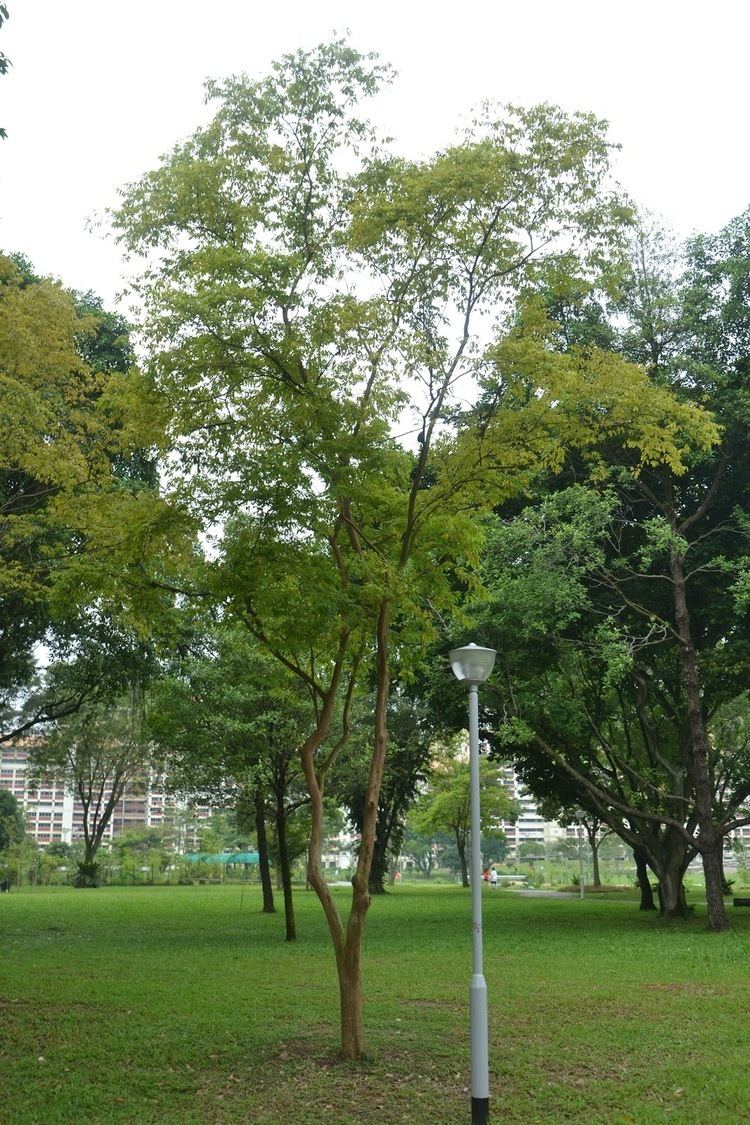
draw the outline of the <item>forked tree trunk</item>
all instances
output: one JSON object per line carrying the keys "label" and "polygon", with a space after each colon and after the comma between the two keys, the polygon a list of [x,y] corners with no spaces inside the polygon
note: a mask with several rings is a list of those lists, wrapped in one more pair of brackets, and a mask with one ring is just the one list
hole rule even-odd
{"label": "forked tree trunk", "polygon": [[611,833],[605,829],[604,835],[600,835],[601,822],[597,817],[590,822],[585,822],[585,828],[588,839],[592,857],[593,886],[597,888],[602,887],[600,871],[600,859],[599,855],[601,844]]}
{"label": "forked tree trunk", "polygon": [[[324,777],[317,774],[315,756],[328,734],[341,676],[347,637],[344,633],[340,641],[339,654],[328,690],[324,697],[316,729],[301,748],[301,761],[310,798],[311,826],[308,860],[308,880],[323,907],[334,947],[339,984],[340,1004],[341,1050],[343,1058],[358,1059],[364,1054],[363,1003],[360,960],[363,919],[362,892],[369,904],[368,883],[370,853],[363,882],[360,874],[367,827],[367,803],[365,814],[358,866],[353,881],[352,909],[345,928],[338,907],[324,876],[322,861],[324,822]],[[354,680],[353,672],[344,712],[346,716]]]}
{"label": "forked tree trunk", "polygon": [[269,860],[265,818],[265,803],[261,791],[257,789],[254,796],[256,833],[258,842],[259,865],[263,902],[262,913],[274,913],[275,910]]}
{"label": "forked tree trunk", "polygon": [[692,909],[687,905],[682,873],[679,869],[671,868],[665,868],[660,874],[660,880],[658,886],[658,891],[661,916],[668,920],[689,918]]}
{"label": "forked tree trunk", "polygon": [[680,832],[667,826],[663,829],[658,845],[657,861],[656,869],[659,882],[658,888],[660,911],[664,919],[686,919],[692,914],[692,908],[687,904],[683,882],[684,875],[689,861],[689,855],[687,842]]}
{"label": "forked tree trunk", "polygon": [[369,881],[375,846],[378,809],[387,745],[387,708],[390,686],[388,658],[390,606],[386,599],[381,602],[377,624],[376,675],[377,679],[374,721],[375,739],[365,799],[362,830],[356,870],[352,880],[352,897],[350,911],[345,930],[339,921],[339,942],[337,954],[341,1009],[341,1051],[344,1059],[359,1060],[365,1055],[361,966],[362,946],[367,912],[370,904]]}
{"label": "forked tree trunk", "polygon": [[375,739],[365,800],[362,832],[356,871],[352,881],[352,900],[339,970],[342,1003],[341,1018],[343,1056],[348,1059],[361,1059],[365,1052],[363,1021],[363,995],[361,973],[361,953],[367,912],[370,904],[369,881],[375,847],[379,801],[387,746],[387,706],[390,692],[389,655],[390,604],[384,599],[381,603],[377,622],[376,681],[375,721],[374,726]]}
{"label": "forked tree trunk", "polygon": [[721,859],[722,837],[718,831],[713,817],[713,795],[709,764],[708,741],[706,733],[696,653],[692,639],[688,609],[683,555],[673,549],[670,562],[675,611],[675,621],[680,640],[680,655],[683,685],[685,690],[688,717],[696,810],[699,828],[698,847],[703,861],[709,928],[718,933],[730,928],[723,901],[723,872]]}

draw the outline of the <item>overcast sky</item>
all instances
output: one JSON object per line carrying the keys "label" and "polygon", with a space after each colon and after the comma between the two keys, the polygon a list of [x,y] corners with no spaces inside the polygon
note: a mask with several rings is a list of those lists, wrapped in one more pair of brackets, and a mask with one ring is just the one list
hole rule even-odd
{"label": "overcast sky", "polygon": [[10,19],[0,33],[0,46],[14,66],[0,82],[0,123],[9,133],[0,146],[0,248],[25,252],[38,269],[80,289],[94,289],[111,304],[124,276],[116,248],[88,226],[91,217],[116,201],[116,187],[136,178],[203,119],[202,79],[244,71],[260,77],[281,52],[329,39],[334,31],[349,31],[355,47],[378,50],[400,73],[394,86],[373,108],[373,116],[412,154],[426,153],[449,140],[461,118],[484,97],[525,104],[547,100],[569,109],[591,110],[611,122],[611,137],[624,146],[617,165],[620,181],[640,203],[662,214],[680,233],[717,229],[750,204],[747,77],[750,7],[744,0],[703,2],[664,0],[526,0],[450,3],[415,0],[287,0],[283,3],[229,0],[8,0]]}

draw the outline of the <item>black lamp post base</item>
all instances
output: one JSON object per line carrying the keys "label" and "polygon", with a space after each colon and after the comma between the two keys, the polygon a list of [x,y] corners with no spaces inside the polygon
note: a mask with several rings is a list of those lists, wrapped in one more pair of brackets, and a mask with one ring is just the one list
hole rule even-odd
{"label": "black lamp post base", "polygon": [[471,1119],[472,1125],[488,1125],[489,1121],[489,1098],[479,1098],[471,1097],[471,1103],[472,1115]]}

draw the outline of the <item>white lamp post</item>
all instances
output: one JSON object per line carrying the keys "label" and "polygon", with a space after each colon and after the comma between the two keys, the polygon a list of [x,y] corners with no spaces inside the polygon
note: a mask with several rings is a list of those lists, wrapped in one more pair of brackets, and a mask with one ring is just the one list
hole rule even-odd
{"label": "white lamp post", "polygon": [[473,966],[470,990],[471,1064],[471,1125],[486,1125],[489,1121],[489,1070],[487,989],[483,971],[481,877],[480,800],[478,684],[485,681],[491,673],[496,655],[496,651],[471,644],[465,647],[452,650],[449,655],[451,666],[455,676],[469,685],[469,730],[471,821],[471,874]]}

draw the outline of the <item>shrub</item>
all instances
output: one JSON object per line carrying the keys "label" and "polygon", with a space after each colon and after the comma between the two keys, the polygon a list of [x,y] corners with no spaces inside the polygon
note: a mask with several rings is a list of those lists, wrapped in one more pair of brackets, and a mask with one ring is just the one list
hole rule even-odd
{"label": "shrub", "polygon": [[101,883],[101,865],[97,862],[92,862],[80,861],[77,865],[77,869],[71,878],[72,885],[78,888],[92,888],[99,887]]}

